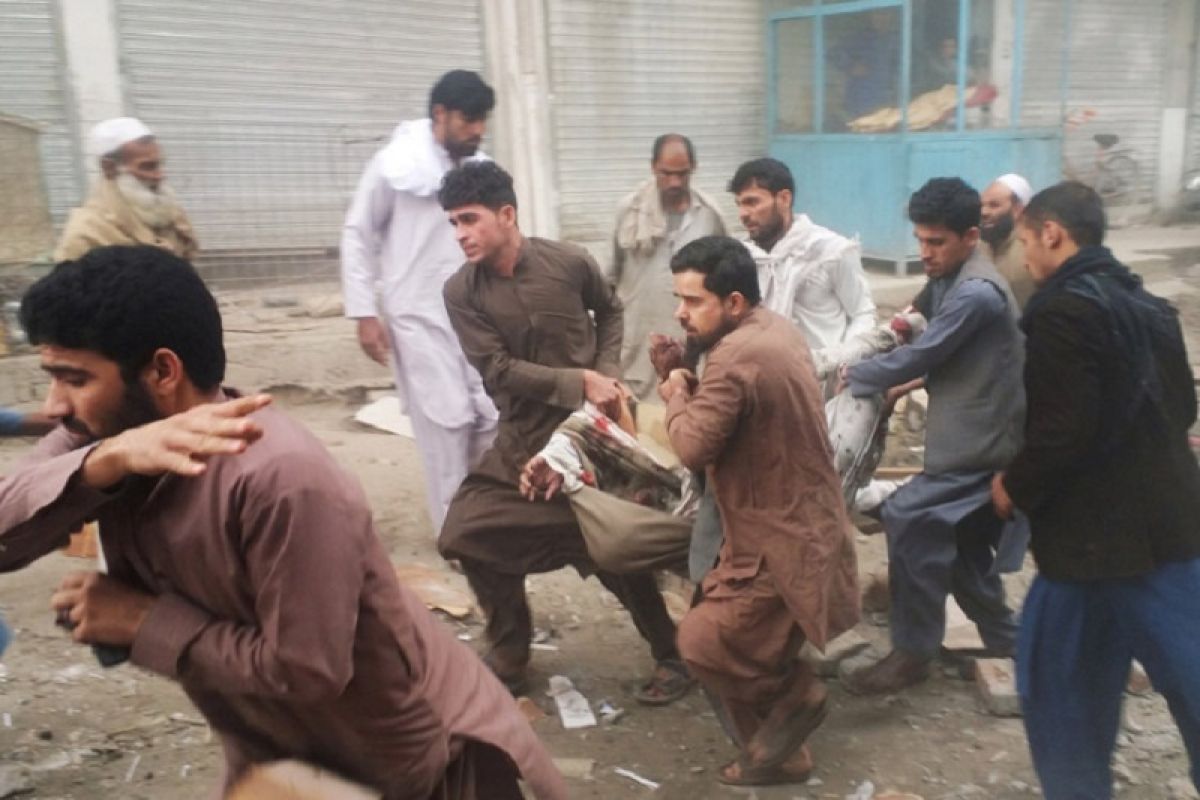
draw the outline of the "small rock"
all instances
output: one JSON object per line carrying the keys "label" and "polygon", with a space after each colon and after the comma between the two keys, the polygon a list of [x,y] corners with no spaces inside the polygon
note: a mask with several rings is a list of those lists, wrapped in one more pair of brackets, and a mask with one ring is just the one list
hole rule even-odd
{"label": "small rock", "polygon": [[1131,694],[1138,696],[1145,696],[1154,692],[1154,689],[1149,678],[1141,664],[1135,661],[1132,664],[1127,682],[1126,691]]}
{"label": "small rock", "polygon": [[7,798],[33,791],[33,787],[28,770],[24,767],[19,765],[5,765],[0,767],[0,798]]}
{"label": "small rock", "polygon": [[1200,796],[1189,779],[1181,777],[1177,777],[1168,781],[1167,786],[1169,800],[1200,800]]}
{"label": "small rock", "polygon": [[838,673],[838,667],[841,662],[858,654],[867,649],[871,645],[866,639],[854,630],[850,630],[828,643],[823,653],[807,642],[801,652],[801,658],[807,662],[820,677],[836,677]]}
{"label": "small rock", "polygon": [[553,762],[563,776],[569,779],[588,780],[592,778],[596,759],[586,758],[554,758]]}
{"label": "small rock", "polygon": [[985,706],[990,713],[996,716],[1021,716],[1020,701],[1016,689],[1012,659],[979,659],[975,661],[976,671],[976,685]]}

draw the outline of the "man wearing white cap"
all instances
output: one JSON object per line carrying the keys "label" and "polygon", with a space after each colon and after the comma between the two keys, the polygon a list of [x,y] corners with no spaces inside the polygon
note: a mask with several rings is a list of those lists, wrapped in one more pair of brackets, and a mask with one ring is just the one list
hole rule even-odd
{"label": "man wearing white cap", "polygon": [[104,121],[94,126],[89,137],[89,154],[98,158],[101,174],[85,204],[72,211],[54,255],[56,261],[73,260],[99,246],[148,244],[160,247],[186,260],[192,261],[199,250],[192,227],[170,188],[166,183],[160,146],[151,130],[136,118],[122,117]]}
{"label": "man wearing white cap", "polygon": [[1031,185],[1025,178],[1014,173],[1008,173],[999,177],[988,186],[982,194],[982,213],[980,236],[987,248],[986,253],[1003,277],[1007,280],[1019,305],[1022,309],[1035,290],[1034,284],[1024,267],[1024,248],[1017,234],[1017,221],[1033,194]]}

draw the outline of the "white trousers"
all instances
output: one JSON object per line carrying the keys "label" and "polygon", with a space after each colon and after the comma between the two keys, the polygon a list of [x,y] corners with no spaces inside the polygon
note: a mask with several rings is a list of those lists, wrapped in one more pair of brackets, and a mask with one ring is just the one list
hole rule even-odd
{"label": "white trousers", "polygon": [[433,527],[435,538],[439,535],[451,501],[469,471],[491,445],[495,436],[497,423],[493,412],[482,408],[471,424],[456,428],[446,428],[430,420],[423,414],[414,402],[408,410],[416,443],[421,456],[425,480],[429,516]]}

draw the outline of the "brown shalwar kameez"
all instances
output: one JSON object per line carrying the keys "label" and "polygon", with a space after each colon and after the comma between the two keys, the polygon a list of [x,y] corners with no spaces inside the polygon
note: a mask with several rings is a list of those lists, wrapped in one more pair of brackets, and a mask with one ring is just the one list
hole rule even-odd
{"label": "brown shalwar kameez", "polygon": [[[532,627],[523,576],[574,565],[583,575],[595,571],[571,507],[564,496],[532,503],[521,496],[517,487],[521,467],[544,446],[558,425],[583,403],[583,370],[590,369],[617,377],[622,337],[622,306],[593,260],[577,247],[530,237],[523,242],[513,278],[500,277],[484,266],[467,264],[446,282],[444,295],[449,316],[469,362],[477,369],[501,416],[495,443],[467,477],[452,502],[438,542],[443,556],[458,559],[488,619],[489,660],[502,676],[517,676],[528,662]],[[651,575],[619,576],[598,572],[597,577],[625,604],[657,661],[675,657],[674,628]]]}
{"label": "brown shalwar kameez", "polygon": [[0,483],[0,570],[14,570],[61,546],[83,519],[98,519],[110,576],[157,597],[131,648],[132,663],[178,681],[223,741],[230,783],[252,764],[283,759],[299,759],[379,790],[389,800],[472,797],[469,780],[488,776],[488,797],[519,798],[515,780],[518,770],[539,798],[566,798],[565,783],[510,696],[471,652],[451,636],[412,593],[401,586],[372,524],[370,510],[358,484],[340,469],[316,439],[283,413],[267,408],[253,415],[265,434],[242,455],[211,459],[200,477],[128,478],[109,493],[82,486],[80,473],[89,443],[61,428],[43,439],[33,454]]}
{"label": "brown shalwar kameez", "polygon": [[673,447],[683,463],[693,470],[705,469],[714,488],[725,537],[717,566],[703,579],[703,598],[686,616],[679,629],[679,648],[693,674],[727,704],[764,710],[797,680],[796,652],[805,637],[821,649],[829,639],[855,625],[859,616],[855,553],[839,483],[831,462],[821,391],[814,378],[810,352],[801,333],[787,319],[759,306],[711,349],[699,386],[690,398],[676,394],[667,405],[666,428]]}

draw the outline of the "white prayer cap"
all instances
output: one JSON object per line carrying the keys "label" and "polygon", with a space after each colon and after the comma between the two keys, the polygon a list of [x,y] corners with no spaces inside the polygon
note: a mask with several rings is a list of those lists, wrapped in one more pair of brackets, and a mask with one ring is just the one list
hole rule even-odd
{"label": "white prayer cap", "polygon": [[89,139],[92,154],[97,157],[102,157],[115,152],[127,143],[153,135],[149,128],[138,119],[130,117],[122,117],[102,121],[92,128]]}
{"label": "white prayer cap", "polygon": [[1003,174],[995,181],[1007,187],[1016,197],[1022,206],[1027,205],[1033,196],[1033,191],[1029,182],[1023,177],[1014,173]]}

